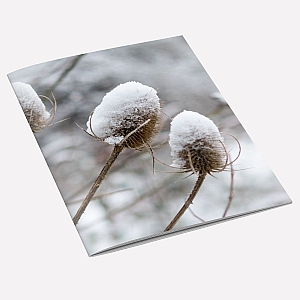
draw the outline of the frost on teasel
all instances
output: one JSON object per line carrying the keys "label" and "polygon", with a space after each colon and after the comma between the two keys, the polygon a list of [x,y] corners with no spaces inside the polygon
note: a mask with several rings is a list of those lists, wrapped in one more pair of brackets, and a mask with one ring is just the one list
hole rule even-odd
{"label": "frost on teasel", "polygon": [[[54,115],[49,113],[46,109],[45,105],[30,84],[19,82],[13,82],[12,86],[21,106],[22,109],[31,128],[34,133],[38,132],[44,128],[48,127],[52,120]],[[54,104],[51,102],[52,106]]]}
{"label": "frost on teasel", "polygon": [[196,112],[188,111],[183,111],[172,120],[171,125],[169,140],[173,162],[172,166],[177,167],[186,171],[204,175],[214,172],[219,172],[223,170],[227,163],[227,152],[226,152],[223,139],[216,125],[208,118]]}
{"label": "frost on teasel", "polygon": [[157,91],[150,87],[137,82],[131,81],[119,85],[105,95],[102,101],[94,110],[91,114],[87,122],[87,132],[96,138],[112,145],[118,145],[126,136],[125,146],[129,148],[138,149],[145,147],[161,129],[162,125],[162,116],[160,104],[160,100],[157,95]]}

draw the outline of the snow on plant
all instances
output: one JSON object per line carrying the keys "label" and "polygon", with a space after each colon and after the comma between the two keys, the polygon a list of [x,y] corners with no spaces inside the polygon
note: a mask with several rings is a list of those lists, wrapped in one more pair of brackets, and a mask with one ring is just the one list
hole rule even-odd
{"label": "snow on plant", "polygon": [[55,114],[56,104],[51,101],[48,97],[40,96],[48,99],[51,103],[54,109],[54,113],[52,114],[46,110],[46,108],[44,104],[31,85],[20,82],[13,82],[12,85],[23,111],[30,126],[33,132],[35,133],[49,126],[53,120]]}
{"label": "snow on plant", "polygon": [[226,153],[223,141],[224,141],[216,125],[208,118],[198,113],[191,111],[184,111],[175,117],[171,123],[170,137],[169,142],[171,149],[171,155],[173,158],[173,166],[177,166],[187,171],[192,171],[199,174],[209,174],[213,172],[218,172],[223,170],[226,163]]}
{"label": "snow on plant", "polygon": [[229,156],[226,150],[223,139],[216,125],[208,118],[196,112],[188,111],[184,111],[175,117],[171,123],[169,142],[171,149],[171,155],[173,159],[173,163],[172,166],[180,168],[185,172],[191,172],[199,177],[198,178],[192,191],[182,207],[177,214],[166,228],[165,231],[171,230],[191,204],[200,188],[207,174],[223,171],[227,166],[232,164],[233,162],[228,163],[228,158]]}
{"label": "snow on plant", "polygon": [[160,101],[155,90],[150,87],[137,82],[131,81],[120,85],[105,95],[100,105],[97,106],[90,116],[87,125],[87,132],[91,134],[95,137],[108,143],[114,145],[121,143],[123,140],[126,147],[137,149],[145,147],[146,143],[150,142],[154,135],[160,131],[162,123],[161,120],[161,114]]}
{"label": "snow on plant", "polygon": [[106,142],[114,146],[113,150],[102,170],[73,218],[74,224],[77,224],[83,213],[111,167],[118,156],[125,147],[140,150],[144,148],[150,148],[149,144],[155,135],[161,130],[162,124],[162,114],[160,104],[160,100],[155,89],[137,82],[132,81],[121,84],[105,95],[102,101],[91,113],[88,119],[86,132],[98,140]]}

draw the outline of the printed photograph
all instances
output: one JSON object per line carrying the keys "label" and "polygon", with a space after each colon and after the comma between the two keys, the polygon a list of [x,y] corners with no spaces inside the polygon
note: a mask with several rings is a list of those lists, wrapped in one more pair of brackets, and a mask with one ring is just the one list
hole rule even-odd
{"label": "printed photograph", "polygon": [[[116,250],[122,247],[149,241],[154,237],[162,238],[238,217],[292,203],[290,198],[254,144],[230,106],[230,99],[225,99],[219,90],[183,36],[178,36],[159,40],[76,55],[27,67],[8,74],[9,80],[32,133],[38,144],[70,215],[70,219],[77,231],[89,256]],[[244,101],[242,94],[240,101]]]}

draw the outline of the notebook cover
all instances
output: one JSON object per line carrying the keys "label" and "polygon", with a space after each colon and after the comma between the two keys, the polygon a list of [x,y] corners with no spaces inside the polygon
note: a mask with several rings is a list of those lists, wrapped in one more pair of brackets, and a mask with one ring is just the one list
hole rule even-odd
{"label": "notebook cover", "polygon": [[[7,75],[11,83],[29,124],[27,129],[32,130],[67,208],[89,256],[102,254],[211,225],[235,218],[292,203],[291,200],[259,152],[228,103],[213,82],[182,35],[170,38],[116,48],[98,51],[55,60],[24,68]],[[101,171],[107,164],[115,145],[111,138],[96,139],[93,130],[88,131],[90,116],[94,114],[94,109],[118,87],[131,82],[136,82],[155,90],[159,99],[161,125],[149,143],[139,140],[139,136],[135,139],[146,147],[138,149],[128,143],[116,158],[77,222],[73,221]],[[185,111],[194,112],[211,120],[221,133],[226,154],[224,167],[207,175],[191,203],[171,230],[165,230],[186,202],[199,176],[192,163],[189,171],[174,167],[170,139],[171,124],[179,114]],[[34,119],[33,104],[28,106],[28,97],[26,87],[22,93],[17,91],[16,83],[29,85],[43,103],[45,111],[39,115],[41,119]],[[122,111],[122,100],[114,108],[116,112]],[[113,109],[106,118],[114,118]],[[147,127],[147,120],[141,124],[141,128]],[[41,112],[44,108],[40,106],[37,110]]]}

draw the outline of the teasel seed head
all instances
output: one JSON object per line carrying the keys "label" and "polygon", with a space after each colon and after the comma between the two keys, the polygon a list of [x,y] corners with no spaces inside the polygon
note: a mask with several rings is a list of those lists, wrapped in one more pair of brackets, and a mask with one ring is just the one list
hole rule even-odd
{"label": "teasel seed head", "polygon": [[161,129],[163,123],[162,118],[161,105],[160,100],[157,95],[157,91],[150,87],[137,82],[131,81],[119,85],[105,95],[102,101],[94,110],[91,114],[87,122],[87,132],[96,138],[112,145],[118,145],[127,136],[124,142],[126,147],[136,149],[142,149],[148,144]]}
{"label": "teasel seed head", "polygon": [[52,119],[52,115],[46,110],[45,106],[40,98],[32,87],[31,85],[20,82],[13,82],[12,86],[21,106],[23,111],[30,126],[33,132],[36,133],[48,126]]}
{"label": "teasel seed head", "polygon": [[222,137],[216,125],[208,118],[196,112],[188,111],[183,111],[172,120],[169,141],[173,162],[172,166],[180,168],[187,172],[191,171],[199,175],[204,175],[222,171],[227,166],[227,154]]}

